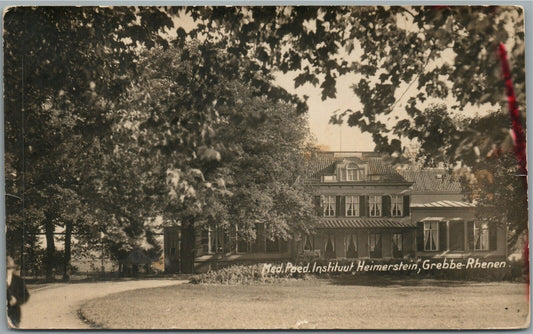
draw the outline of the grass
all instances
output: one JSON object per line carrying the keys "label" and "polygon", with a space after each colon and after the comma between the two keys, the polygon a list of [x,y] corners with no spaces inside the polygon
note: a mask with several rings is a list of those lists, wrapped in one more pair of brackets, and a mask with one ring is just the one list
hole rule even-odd
{"label": "grass", "polygon": [[527,285],[522,283],[475,283],[412,279],[399,281],[359,283],[355,285],[352,281],[301,280],[274,285],[270,284],[241,286],[185,285],[139,290],[115,294],[90,301],[81,308],[80,315],[97,327],[109,329],[288,329],[292,328],[307,329],[449,329],[510,328],[525,327],[528,323],[529,306]]}

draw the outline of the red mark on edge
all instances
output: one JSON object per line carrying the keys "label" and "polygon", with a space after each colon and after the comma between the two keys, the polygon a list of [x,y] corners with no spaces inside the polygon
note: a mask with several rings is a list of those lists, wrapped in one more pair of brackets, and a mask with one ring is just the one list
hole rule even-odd
{"label": "red mark on edge", "polygon": [[[501,42],[498,47],[500,59],[502,63],[503,77],[504,77],[506,93],[509,107],[509,111],[512,124],[513,137],[515,146],[515,155],[518,161],[521,174],[527,175],[526,143],[525,135],[523,129],[519,111],[512,83],[510,67],[508,62],[506,50],[504,45]],[[527,186],[527,180],[525,177],[524,179]]]}
{"label": "red mark on edge", "polygon": [[[526,191],[528,189],[527,184],[527,170],[526,147],[526,140],[522,125],[519,111],[512,83],[510,67],[508,62],[506,49],[503,43],[500,43],[498,47],[499,56],[502,64],[502,69],[509,109],[509,112],[512,123],[512,131],[514,143],[514,152],[519,164],[521,175],[522,173]],[[527,276],[528,288],[529,286],[529,246],[528,237],[527,234],[524,247],[523,254],[527,271]],[[527,295],[529,299],[529,291]]]}

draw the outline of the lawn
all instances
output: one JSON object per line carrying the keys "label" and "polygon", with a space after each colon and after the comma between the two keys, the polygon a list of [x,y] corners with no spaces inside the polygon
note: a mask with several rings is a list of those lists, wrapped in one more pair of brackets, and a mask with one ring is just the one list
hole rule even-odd
{"label": "lawn", "polygon": [[301,280],[278,284],[231,286],[182,285],[118,293],[102,298],[92,300],[81,307],[80,314],[98,327],[109,329],[287,329],[293,328],[308,329],[331,329],[335,328],[356,329],[403,329],[510,328],[523,327],[528,324],[529,303],[527,285],[520,283],[482,283],[423,280],[418,279],[409,281],[360,283],[356,285],[328,280]]}

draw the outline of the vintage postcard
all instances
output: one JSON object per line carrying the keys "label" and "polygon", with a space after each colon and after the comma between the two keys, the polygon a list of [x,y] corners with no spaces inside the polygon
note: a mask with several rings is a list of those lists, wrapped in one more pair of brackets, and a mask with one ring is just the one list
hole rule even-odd
{"label": "vintage postcard", "polygon": [[526,77],[524,7],[516,6],[375,6],[151,6],[9,7],[3,12],[4,148],[6,228],[6,310],[8,327],[24,329],[382,329],[518,329],[530,325],[526,135]]}

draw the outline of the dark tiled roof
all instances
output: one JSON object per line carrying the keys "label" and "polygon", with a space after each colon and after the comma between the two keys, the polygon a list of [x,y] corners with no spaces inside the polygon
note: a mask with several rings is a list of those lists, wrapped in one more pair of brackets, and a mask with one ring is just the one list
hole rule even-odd
{"label": "dark tiled roof", "polygon": [[471,208],[475,207],[475,205],[471,203],[456,201],[442,200],[444,201],[439,201],[427,203],[421,203],[411,204],[412,209],[413,208]]}
{"label": "dark tiled roof", "polygon": [[385,218],[321,218],[319,221],[318,228],[393,228],[397,227],[401,228],[412,227],[416,227],[416,223],[412,224],[410,217],[406,217],[398,220],[396,220]]}
{"label": "dark tiled roof", "polygon": [[336,160],[332,158],[315,158],[308,161],[306,168],[306,179],[309,181],[320,181],[322,175],[332,175],[335,171],[335,164]]}
{"label": "dark tiled roof", "polygon": [[346,161],[352,161],[356,163],[368,163],[368,175],[380,175],[380,180],[371,182],[406,182],[406,180],[395,170],[393,166],[382,158],[378,157],[347,157],[343,156],[341,157],[327,157],[311,158],[308,162],[307,169],[306,182],[319,182],[322,176],[335,174],[336,163]]}
{"label": "dark tiled roof", "polygon": [[443,169],[410,169],[406,170],[401,170],[397,171],[409,182],[413,182],[412,189],[413,193],[422,192],[438,192],[457,193],[461,193],[461,187],[460,183]]}
{"label": "dark tiled roof", "polygon": [[376,175],[380,175],[397,174],[392,165],[385,163],[382,159],[378,158],[370,158],[369,160],[368,158],[369,170],[369,174]]}
{"label": "dark tiled roof", "polygon": [[381,175],[384,181],[404,182],[406,181],[393,167],[390,163],[388,163],[381,158],[368,158],[369,170],[369,175]]}

